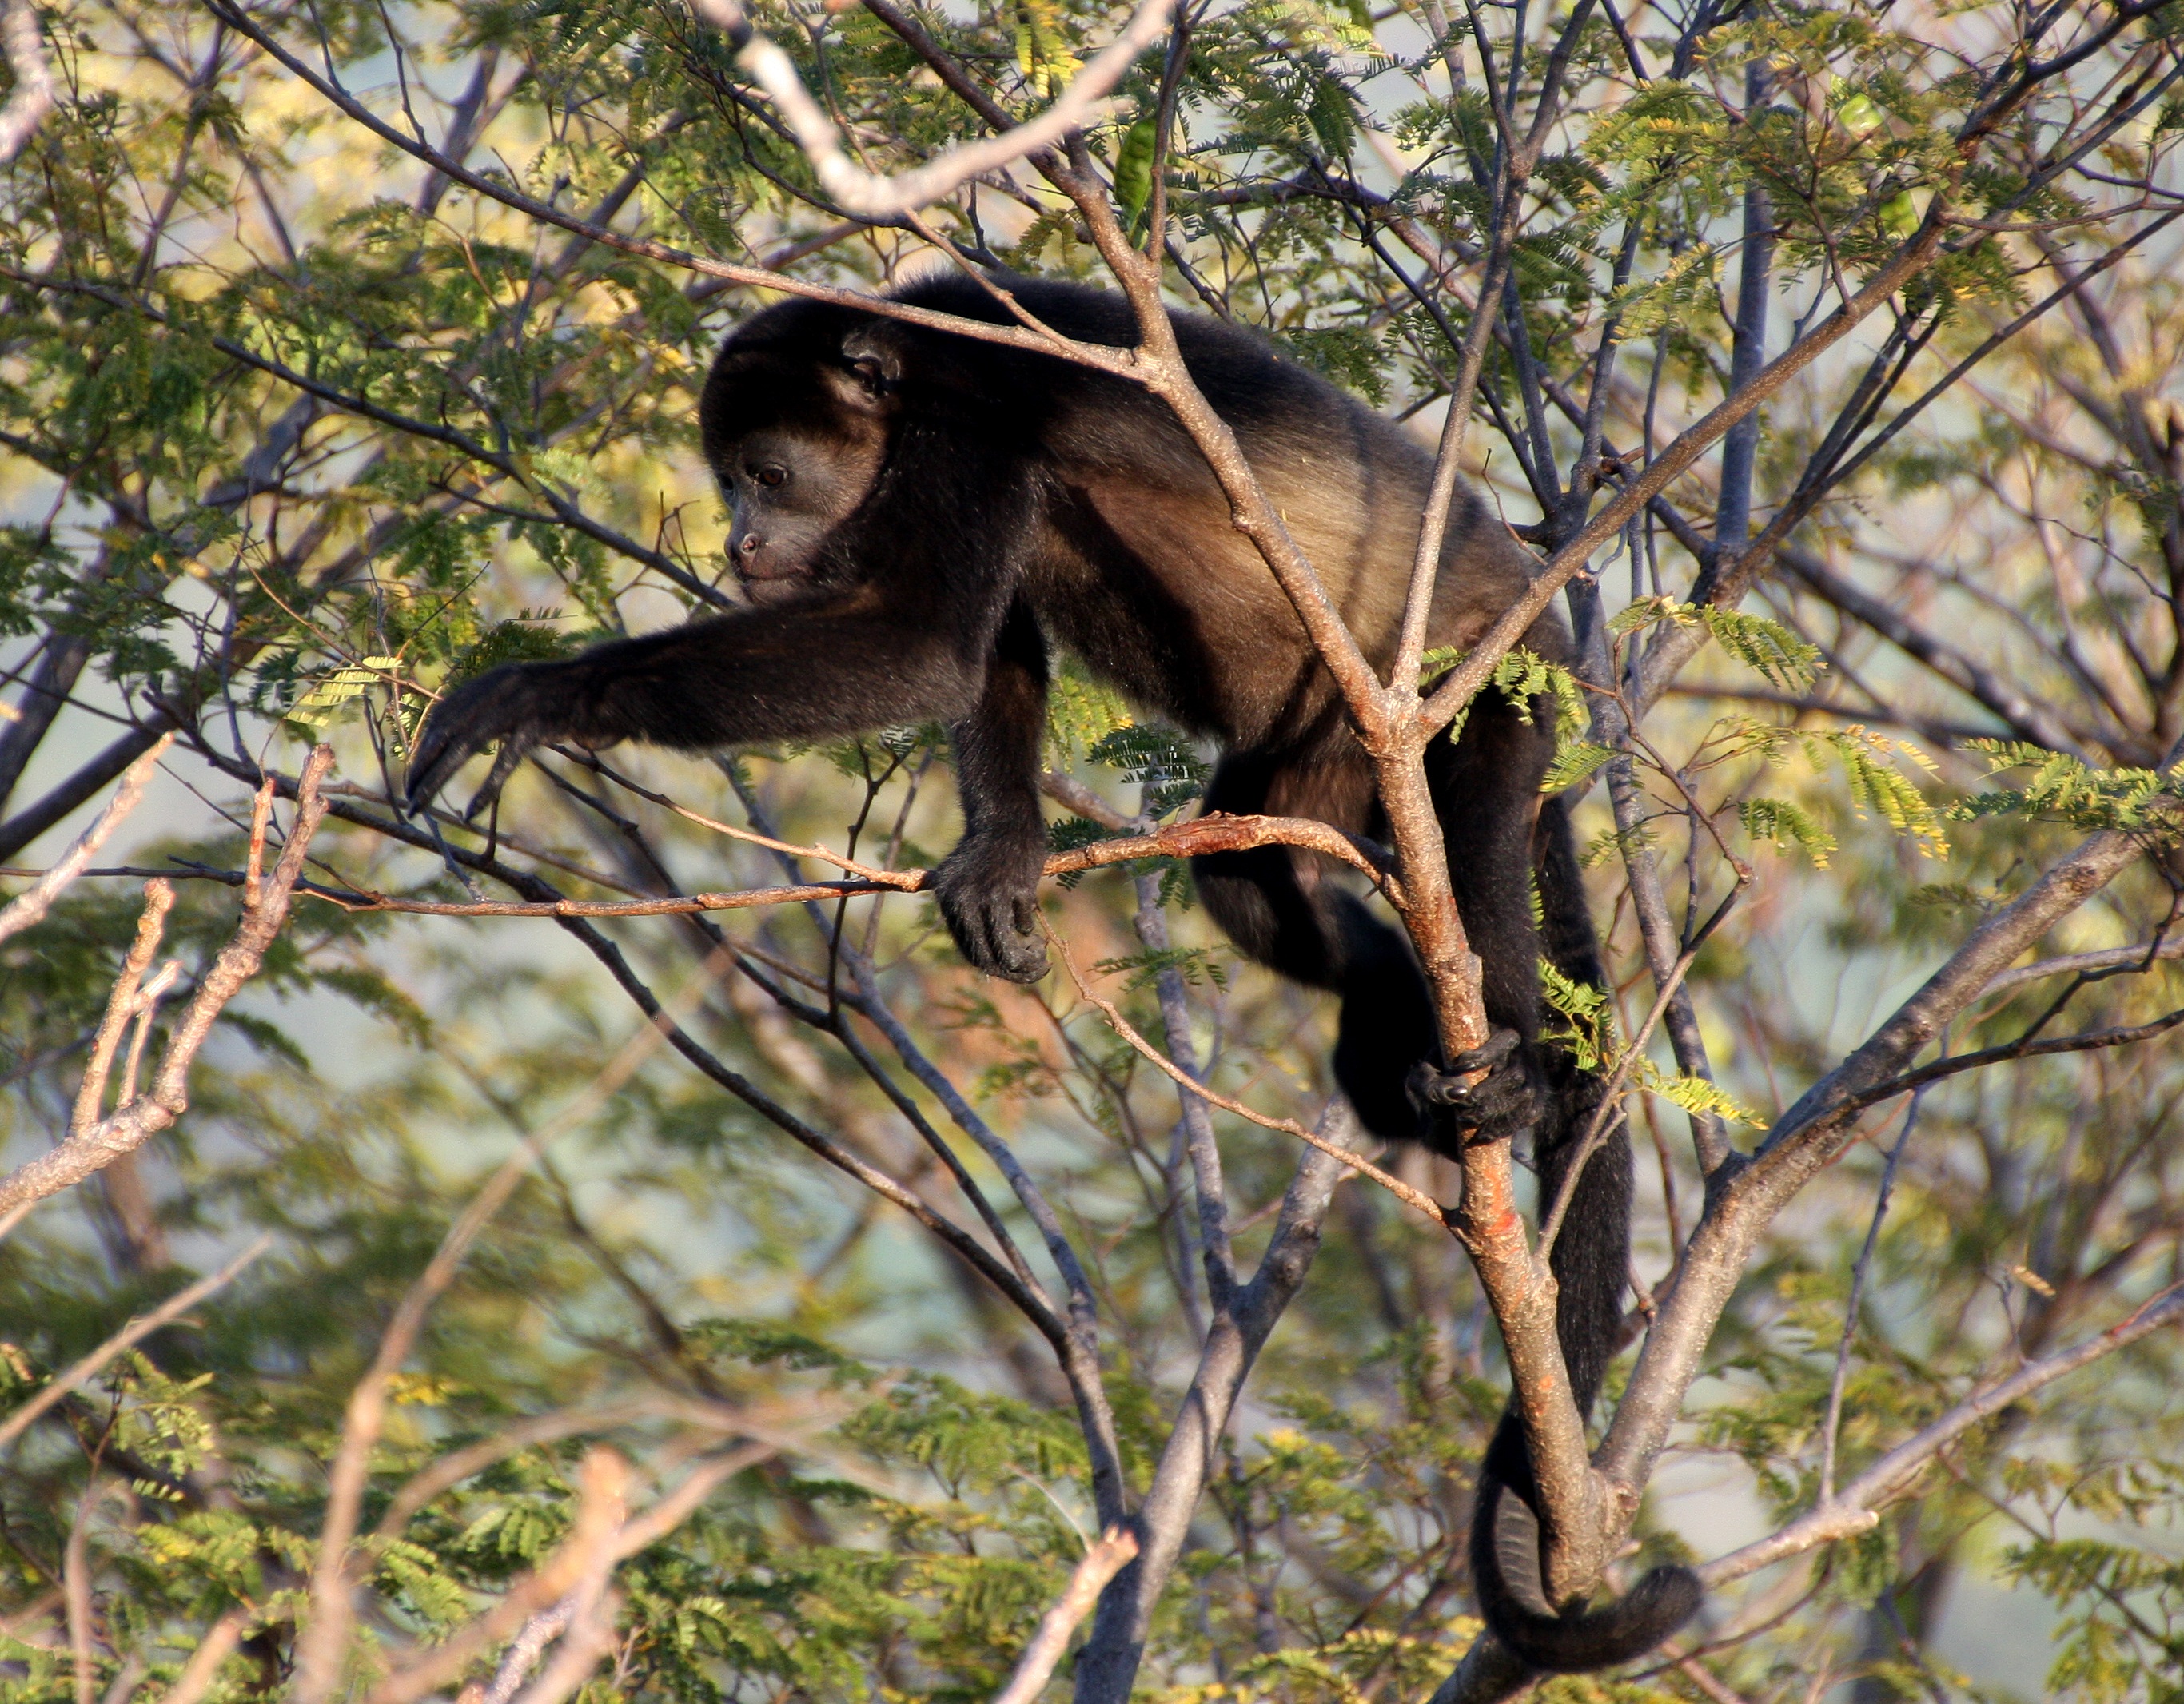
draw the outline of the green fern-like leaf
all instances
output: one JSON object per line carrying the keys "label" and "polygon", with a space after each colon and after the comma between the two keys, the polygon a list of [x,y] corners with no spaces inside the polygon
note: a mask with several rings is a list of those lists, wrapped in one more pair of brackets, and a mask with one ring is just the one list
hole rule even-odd
{"label": "green fern-like leaf", "polygon": [[1983,793],[1958,805],[1949,815],[1959,821],[2006,815],[2025,815],[2059,820],[2082,829],[2123,828],[2167,836],[2178,831],[2176,804],[2184,764],[2167,775],[2140,766],[2098,770],[2071,756],[2024,742],[1980,739],[1965,743],[1987,758],[1991,775],[2026,767],[2033,772],[2022,787]]}
{"label": "green fern-like leaf", "polygon": [[1641,1073],[1641,1087],[1661,1096],[1687,1112],[1713,1115],[1753,1128],[1765,1128],[1767,1121],[1745,1107],[1716,1083],[1699,1076],[1670,1076],[1649,1068]]}
{"label": "green fern-like leaf", "polygon": [[1217,988],[1227,988],[1227,970],[1212,955],[1211,949],[1200,947],[1147,949],[1129,956],[1099,961],[1094,967],[1102,974],[1126,974],[1125,989],[1134,993],[1152,983],[1165,970],[1177,970],[1186,983],[1195,986],[1202,979],[1211,981]]}
{"label": "green fern-like leaf", "polygon": [[1575,741],[1559,749],[1540,786],[1543,794],[1557,794],[1589,778],[1614,755],[1611,748],[1589,742]]}
{"label": "green fern-like leaf", "polygon": [[1114,729],[1092,744],[1088,757],[1123,771],[1125,778],[1146,787],[1146,810],[1157,818],[1199,796],[1211,769],[1186,735],[1160,725],[1131,723]]}
{"label": "green fern-like leaf", "polygon": [[1808,735],[1808,741],[1832,751],[1842,766],[1856,810],[1869,810],[1913,842],[1922,857],[1946,857],[1948,849],[1942,816],[1895,764],[1901,758],[1931,773],[1936,767],[1932,760],[1911,743],[1874,732],[1855,723],[1846,728]]}
{"label": "green fern-like leaf", "polygon": [[1836,838],[1817,825],[1802,808],[1789,801],[1761,797],[1738,804],[1736,812],[1752,838],[1786,850],[1793,848],[1804,853],[1817,869],[1826,869],[1837,846]]}
{"label": "green fern-like leaf", "polygon": [[1057,769],[1068,769],[1089,749],[1134,721],[1132,712],[1122,696],[1089,676],[1072,660],[1065,660],[1050,682],[1047,707],[1046,742],[1050,761]]}
{"label": "green fern-like leaf", "polygon": [[1537,966],[1542,1005],[1564,1021],[1543,1031],[1543,1039],[1567,1050],[1581,1071],[1598,1072],[1611,1068],[1616,1055],[1613,1005],[1606,991],[1570,977],[1543,956]]}
{"label": "green fern-like leaf", "polygon": [[393,656],[367,656],[358,665],[337,669],[318,679],[287,713],[285,720],[309,728],[324,728],[339,718],[350,704],[359,699],[374,686],[388,685],[398,693],[403,688],[395,671],[399,667],[399,659]]}
{"label": "green fern-like leaf", "polygon": [[1823,664],[1819,648],[1803,640],[1782,624],[1763,615],[1714,605],[1683,604],[1663,595],[1635,599],[1608,623],[1611,634],[1620,637],[1661,622],[1680,627],[1703,626],[1727,654],[1784,691],[1811,684]]}
{"label": "green fern-like leaf", "polygon": [[1773,684],[1787,691],[1811,684],[1823,665],[1819,648],[1801,639],[1782,624],[1761,615],[1712,605],[1699,606],[1700,620],[1723,649]]}

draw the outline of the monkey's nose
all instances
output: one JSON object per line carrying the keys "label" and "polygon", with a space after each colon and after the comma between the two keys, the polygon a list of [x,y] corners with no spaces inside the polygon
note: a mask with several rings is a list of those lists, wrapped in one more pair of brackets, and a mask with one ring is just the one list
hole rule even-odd
{"label": "monkey's nose", "polygon": [[763,547],[764,540],[754,533],[746,533],[737,545],[737,549],[745,556],[753,556]]}

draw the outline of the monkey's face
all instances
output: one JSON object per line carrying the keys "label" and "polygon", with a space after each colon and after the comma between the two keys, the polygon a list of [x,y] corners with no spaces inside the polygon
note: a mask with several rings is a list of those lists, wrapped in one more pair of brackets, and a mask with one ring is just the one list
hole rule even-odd
{"label": "monkey's face", "polygon": [[729,549],[731,565],[748,594],[759,602],[775,600],[807,586],[816,574],[819,549],[829,534],[854,512],[872,489],[884,457],[885,439],[881,432],[852,428],[824,435],[785,426],[754,432],[717,451],[715,470],[733,513]]}

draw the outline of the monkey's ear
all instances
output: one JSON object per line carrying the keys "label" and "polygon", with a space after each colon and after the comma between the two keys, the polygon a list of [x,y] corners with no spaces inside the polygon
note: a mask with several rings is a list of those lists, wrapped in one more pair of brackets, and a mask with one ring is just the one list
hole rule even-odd
{"label": "monkey's ear", "polygon": [[863,412],[879,413],[889,411],[904,373],[905,352],[900,334],[891,326],[881,323],[860,327],[846,335],[841,348],[842,367],[828,375],[838,398],[852,408]]}

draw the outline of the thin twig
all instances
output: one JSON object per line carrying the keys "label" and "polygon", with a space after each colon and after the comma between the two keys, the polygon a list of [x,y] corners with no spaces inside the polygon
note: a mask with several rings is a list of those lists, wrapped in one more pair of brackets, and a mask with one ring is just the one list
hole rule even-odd
{"label": "thin twig", "polygon": [[508,1646],[493,1679],[482,1694],[478,1704],[510,1704],[545,1648],[568,1627],[577,1608],[572,1595],[531,1617]]}
{"label": "thin twig", "polygon": [[[448,916],[627,917],[678,915],[831,900],[859,895],[930,891],[933,872],[922,868],[891,871],[872,868],[850,880],[628,900],[432,901],[408,899],[371,891],[298,883],[298,891],[358,912],[382,911]],[[1273,845],[1294,845],[1337,859],[1373,879],[1400,909],[1404,891],[1374,844],[1311,819],[1213,813],[1150,833],[1096,843],[1049,857],[1042,872],[1051,878],[1157,856],[1182,858]],[[850,863],[822,848],[793,846],[748,834],[744,837],[796,855]],[[197,872],[220,879],[219,872]]]}
{"label": "thin twig", "polygon": [[[106,807],[31,888],[0,909],[0,939],[4,939],[41,922],[59,895],[87,866],[114,830],[138,805],[151,773],[175,739],[170,732],[128,767]],[[0,31],[10,28],[15,11],[30,8],[11,0],[8,24],[0,25]],[[5,111],[0,109],[0,126],[4,126]]]}
{"label": "thin twig", "polygon": [[72,1662],[75,1704],[95,1704],[95,1659],[92,1646],[92,1603],[89,1577],[88,1527],[92,1509],[109,1484],[95,1469],[92,1473],[75,1502],[75,1513],[64,1548],[63,1573],[67,1629]]}
{"label": "thin twig", "polygon": [[1916,1126],[1924,1096],[1924,1089],[1912,1095],[1897,1138],[1886,1155],[1868,1230],[1854,1268],[1830,1383],[1829,1401],[1821,1434],[1821,1462],[1819,1499],[1823,1505],[1833,1501],[1840,1427],[1851,1356],[1869,1269],[1890,1201],[1900,1159]]}
{"label": "thin twig", "polygon": [[[319,789],[334,760],[331,747],[315,747],[297,783],[298,810],[274,873],[257,907],[246,907],[234,937],[221,949],[170,1037],[150,1089],[95,1123],[72,1128],[67,1139],[0,1179],[0,1212],[51,1195],[82,1180],[170,1127],[188,1108],[187,1073],[222,1010],[255,974],[286,919],[309,845],[328,807]],[[108,1010],[114,1033],[105,1056],[108,1061],[128,1015],[117,1000]],[[160,895],[149,894],[151,910],[164,911]]]}
{"label": "thin twig", "polygon": [[114,1359],[226,1286],[270,1248],[273,1238],[268,1233],[259,1238],[221,1268],[189,1285],[149,1313],[130,1319],[124,1327],[50,1382],[0,1425],[0,1451],[13,1444],[30,1426]]}
{"label": "thin twig", "polygon": [[517,1632],[535,1613],[565,1597],[588,1577],[602,1579],[613,1561],[613,1547],[625,1517],[631,1467],[616,1451],[595,1445],[580,1463],[576,1515],[569,1534],[533,1573],[517,1580],[497,1604],[436,1644],[421,1651],[412,1662],[384,1679],[365,1696],[365,1704],[413,1704],[462,1673],[478,1656]]}
{"label": "thin twig", "polygon": [[160,1704],[198,1704],[214,1681],[219,1668],[237,1648],[248,1618],[244,1612],[232,1609],[215,1621],[191,1657],[170,1691],[160,1701]]}
{"label": "thin twig", "polygon": [[738,0],[694,0],[698,10],[740,45],[739,62],[772,97],[827,195],[847,213],[873,221],[889,220],[928,206],[975,177],[1053,148],[1069,133],[1102,122],[1114,107],[1106,97],[1139,57],[1166,33],[1176,0],[1144,0],[1121,35],[1087,64],[1053,105],[1038,117],[994,136],[950,148],[927,163],[893,177],[870,173],[850,159],[842,148],[839,129],[806,89],[792,58],[771,39],[753,32]]}
{"label": "thin twig", "polygon": [[1898,1490],[1940,1451],[1965,1432],[2056,1380],[2137,1341],[2174,1321],[2184,1318],[2184,1284],[2164,1289],[2116,1326],[2033,1363],[1977,1392],[1877,1461],[1847,1485],[1832,1502],[1814,1507],[1776,1533],[1703,1565],[1698,1572],[1708,1587],[1715,1587],[1832,1540],[1870,1530],[1880,1520],[1874,1506]]}
{"label": "thin twig", "polygon": [[1062,938],[1042,918],[1047,937],[1080,997],[1097,1010],[1124,1042],[1186,1090],[1251,1122],[1295,1137],[1382,1186],[1413,1209],[1444,1228],[1451,1228],[1449,1212],[1429,1196],[1295,1120],[1268,1117],[1211,1089],[1184,1072],[1132,1026],[1114,1005],[1091,991]]}

